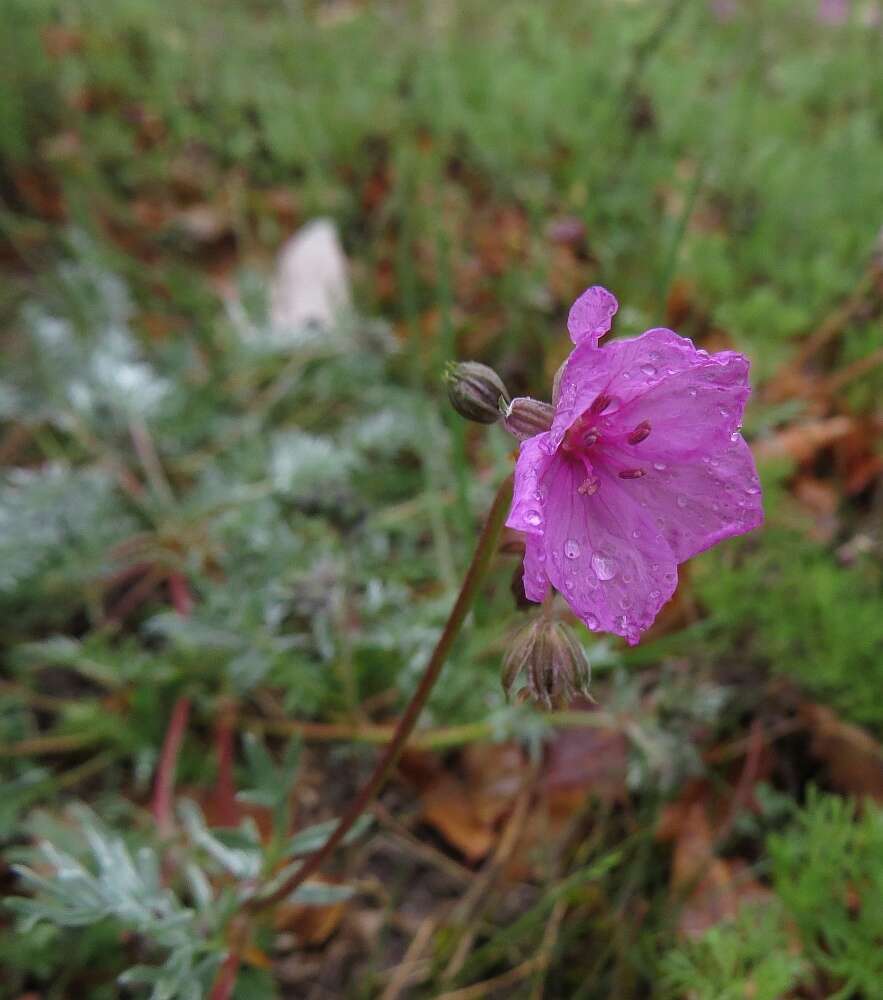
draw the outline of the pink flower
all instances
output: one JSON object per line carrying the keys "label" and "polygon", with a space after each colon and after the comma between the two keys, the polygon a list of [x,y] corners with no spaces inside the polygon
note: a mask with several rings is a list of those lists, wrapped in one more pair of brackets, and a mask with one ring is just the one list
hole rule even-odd
{"label": "pink flower", "polygon": [[613,632],[635,644],[677,588],[677,565],[720,541],[756,528],[763,520],[761,493],[753,459],[740,433],[742,413],[749,394],[747,358],[730,350],[711,355],[668,329],[654,328],[635,338],[615,340],[600,348],[598,342],[609,330],[619,303],[607,290],[596,285],[584,292],[571,308],[567,327],[576,346],[563,368],[556,387],[552,427],[522,442],[516,467],[514,497],[507,524],[525,534],[524,583],[527,598],[540,603],[553,584],[589,629]]}

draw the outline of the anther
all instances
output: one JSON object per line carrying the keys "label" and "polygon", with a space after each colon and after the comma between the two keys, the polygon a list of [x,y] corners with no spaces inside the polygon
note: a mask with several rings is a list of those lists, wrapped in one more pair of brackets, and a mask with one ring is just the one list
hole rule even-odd
{"label": "anther", "polygon": [[597,492],[600,484],[598,478],[587,478],[577,489],[578,494],[586,496],[590,496]]}
{"label": "anther", "polygon": [[609,407],[612,402],[612,398],[609,394],[604,394],[598,395],[589,408],[589,412],[596,415],[600,414]]}
{"label": "anther", "polygon": [[641,478],[646,475],[646,470],[642,468],[638,468],[634,469],[627,469],[621,470],[618,474],[619,478],[628,480]]}
{"label": "anther", "polygon": [[627,438],[628,443],[632,445],[636,445],[645,439],[651,433],[651,426],[649,422],[645,420],[638,424]]}

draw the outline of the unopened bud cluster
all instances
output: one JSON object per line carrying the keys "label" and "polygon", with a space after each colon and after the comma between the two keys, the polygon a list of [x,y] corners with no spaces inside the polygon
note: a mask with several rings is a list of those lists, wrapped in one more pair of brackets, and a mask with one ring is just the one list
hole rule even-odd
{"label": "unopened bud cluster", "polygon": [[477,362],[461,362],[449,364],[444,375],[450,401],[457,413],[469,420],[485,424],[492,424],[499,420],[510,401],[510,396],[502,380],[492,368]]}
{"label": "unopened bud cluster", "polygon": [[542,616],[530,624],[517,635],[503,661],[501,681],[508,698],[519,680],[517,697],[531,700],[547,708],[567,706],[577,695],[589,695],[590,667],[582,647],[569,627],[565,623]]}

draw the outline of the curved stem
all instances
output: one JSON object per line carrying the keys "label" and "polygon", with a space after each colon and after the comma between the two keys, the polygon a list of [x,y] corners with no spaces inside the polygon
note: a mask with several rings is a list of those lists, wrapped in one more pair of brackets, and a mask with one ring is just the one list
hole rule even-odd
{"label": "curved stem", "polygon": [[379,760],[370,778],[339,822],[333,833],[323,846],[308,858],[301,867],[271,893],[253,897],[247,904],[248,909],[255,911],[272,905],[289,896],[305,881],[314,875],[343,839],[379,792],[397,761],[441,672],[451,647],[475,599],[495,553],[512,492],[512,478],[510,474],[499,488],[481,533],[471,562],[451,612],[418,686],[397,726],[392,739]]}

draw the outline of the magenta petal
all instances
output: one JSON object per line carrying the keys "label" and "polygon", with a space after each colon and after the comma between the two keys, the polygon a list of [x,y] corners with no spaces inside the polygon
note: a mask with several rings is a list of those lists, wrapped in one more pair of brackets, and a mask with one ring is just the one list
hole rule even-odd
{"label": "magenta petal", "polygon": [[569,312],[567,324],[572,341],[576,344],[588,341],[594,344],[611,329],[612,319],[618,309],[618,302],[612,294],[601,286],[591,286],[574,302]]}
{"label": "magenta petal", "polygon": [[530,534],[542,534],[545,526],[544,506],[541,499],[541,478],[552,460],[547,448],[548,433],[543,433],[528,439],[521,443],[515,470],[513,497],[512,503],[506,523],[508,527]]}
{"label": "magenta petal", "polygon": [[[602,348],[580,347],[573,351],[561,380],[559,402],[551,431],[550,445],[557,447],[572,424],[603,394],[611,399],[603,415],[603,423],[622,435],[646,418],[652,423],[654,446],[665,439],[670,452],[696,451],[707,445],[705,430],[711,423],[724,438],[738,427],[748,394],[748,361],[736,352],[723,352],[713,355],[697,350],[691,341],[663,328],[647,331],[639,337],[612,341]],[[722,420],[720,411],[725,409],[727,413]]]}
{"label": "magenta petal", "polygon": [[642,631],[649,627],[661,607],[673,594],[677,580],[675,558],[647,511],[632,499],[625,482],[600,469],[601,486],[594,495],[580,495],[578,488],[585,475],[580,465],[562,456],[551,466],[544,480],[548,490],[548,523],[545,534],[546,569],[553,585],[562,593],[573,610],[591,630],[602,630],[621,635],[634,645]]}
{"label": "magenta petal", "polygon": [[[678,562],[688,559],[724,539],[744,533],[758,527],[763,521],[762,497],[753,457],[747,445],[738,433],[734,432],[726,447],[713,450],[694,460],[668,463],[656,461],[645,466],[646,475],[638,479],[621,481],[623,489],[651,515],[655,527],[664,537]],[[618,455],[610,461],[610,472],[615,472],[622,459]]]}
{"label": "magenta petal", "polygon": [[544,539],[542,535],[525,534],[525,551],[523,569],[523,583],[525,596],[530,600],[537,603],[542,603],[548,594],[550,583],[545,567],[546,560]]}
{"label": "magenta petal", "polygon": [[[638,465],[650,458],[665,461],[681,461],[724,448],[741,426],[744,409],[750,393],[748,382],[749,363],[741,354],[725,352],[703,360],[688,369],[663,378],[622,407],[617,415],[622,447]],[[633,444],[628,441],[634,428],[646,424],[650,429],[645,439]]]}

